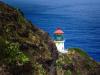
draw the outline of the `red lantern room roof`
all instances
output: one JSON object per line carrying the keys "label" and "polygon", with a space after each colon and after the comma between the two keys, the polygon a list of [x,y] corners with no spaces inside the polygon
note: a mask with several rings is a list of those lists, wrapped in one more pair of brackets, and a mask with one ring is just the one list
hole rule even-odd
{"label": "red lantern room roof", "polygon": [[55,32],[53,33],[56,34],[63,34],[64,32],[60,29],[62,28],[57,28]]}

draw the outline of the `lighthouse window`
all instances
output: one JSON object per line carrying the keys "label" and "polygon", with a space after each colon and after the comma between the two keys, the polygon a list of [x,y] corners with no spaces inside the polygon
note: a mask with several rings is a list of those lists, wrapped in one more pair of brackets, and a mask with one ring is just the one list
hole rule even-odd
{"label": "lighthouse window", "polygon": [[61,35],[56,35],[55,38],[55,40],[59,40],[59,41],[63,40],[63,36]]}

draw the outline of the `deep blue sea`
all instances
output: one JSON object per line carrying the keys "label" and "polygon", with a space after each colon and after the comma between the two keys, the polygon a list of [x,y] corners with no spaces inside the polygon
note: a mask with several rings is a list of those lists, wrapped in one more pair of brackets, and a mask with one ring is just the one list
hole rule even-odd
{"label": "deep blue sea", "polygon": [[53,0],[55,1],[49,0],[1,0],[17,8],[20,8],[24,13],[27,18],[32,21],[32,23],[36,25],[42,29],[48,32],[53,39],[53,33],[57,27],[61,27],[62,29],[65,33],[64,35],[65,39],[65,47],[67,48],[76,47],[81,48],[91,56],[97,61],[100,61],[100,1],[98,0],[75,0]]}

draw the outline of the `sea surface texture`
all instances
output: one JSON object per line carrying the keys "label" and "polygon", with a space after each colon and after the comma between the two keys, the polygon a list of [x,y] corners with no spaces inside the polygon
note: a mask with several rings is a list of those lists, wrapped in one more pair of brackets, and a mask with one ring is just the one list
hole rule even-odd
{"label": "sea surface texture", "polygon": [[42,29],[48,32],[53,39],[53,33],[57,27],[61,27],[64,32],[65,44],[65,48],[70,48],[72,47],[81,48],[91,56],[93,56],[91,57],[97,61],[100,61],[100,0],[0,0],[1,1],[5,2],[17,8],[20,8],[24,13],[26,18],[27,17],[31,22],[36,25]]}

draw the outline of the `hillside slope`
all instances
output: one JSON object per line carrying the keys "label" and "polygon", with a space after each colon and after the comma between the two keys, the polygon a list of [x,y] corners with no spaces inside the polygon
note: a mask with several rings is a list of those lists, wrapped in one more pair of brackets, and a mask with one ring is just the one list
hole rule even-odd
{"label": "hillside slope", "polygon": [[[2,66],[6,66],[15,73],[10,72],[13,74],[11,75],[29,75],[26,73],[31,73],[32,70],[33,72],[32,68],[34,68],[34,73],[35,75],[39,75],[40,69],[42,68],[40,62],[49,61],[51,61],[51,63],[54,63],[56,60],[58,56],[56,55],[58,54],[55,45],[51,39],[48,35],[49,34],[45,32],[33,25],[32,24],[32,23],[25,19],[24,15],[22,15],[23,13],[18,9],[16,9],[8,5],[1,2],[0,3],[0,55],[0,60],[2,60],[1,65]],[[24,71],[24,67],[22,66],[25,66],[26,67],[26,72],[23,72]],[[27,65],[31,65],[33,66],[29,66],[30,70],[27,69],[28,68]],[[51,65],[48,65],[48,67],[51,67]],[[51,71],[50,68],[48,72]],[[10,47],[11,49],[8,48]],[[4,52],[1,51],[3,50]],[[20,73],[21,71],[21,74],[18,73]],[[3,61],[3,65],[2,63]],[[6,73],[5,75],[7,75]],[[11,53],[13,54],[10,54]]]}
{"label": "hillside slope", "polygon": [[70,48],[69,47],[68,52],[67,54],[59,54],[59,56],[57,57],[59,57],[56,62],[57,71],[57,75],[99,75],[100,73],[100,64],[96,62],[90,57],[86,54],[88,53],[86,53],[82,50],[78,48]]}

